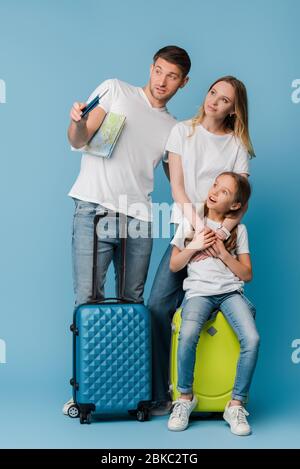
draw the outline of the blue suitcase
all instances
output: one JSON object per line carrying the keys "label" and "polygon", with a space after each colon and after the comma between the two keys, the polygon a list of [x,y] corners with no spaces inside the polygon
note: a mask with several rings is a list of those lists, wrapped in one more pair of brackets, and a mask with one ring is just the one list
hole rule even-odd
{"label": "blue suitcase", "polygon": [[[69,417],[80,417],[80,423],[90,423],[93,414],[104,415],[128,412],[140,421],[148,420],[151,407],[151,335],[150,314],[144,304],[134,303],[124,297],[125,273],[125,237],[121,239],[121,269],[119,297],[97,301],[96,297],[97,267],[97,226],[100,218],[106,216],[108,212],[95,216],[94,223],[93,283],[93,293],[91,302],[80,306],[75,309],[71,330],[73,334],[73,377],[70,381],[73,389],[74,406],[69,407]],[[122,215],[116,214],[120,223]]]}

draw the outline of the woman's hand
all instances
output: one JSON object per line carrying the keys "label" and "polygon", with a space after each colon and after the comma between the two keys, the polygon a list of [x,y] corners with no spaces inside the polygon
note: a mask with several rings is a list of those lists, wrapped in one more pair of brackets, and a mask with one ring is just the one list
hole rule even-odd
{"label": "woman's hand", "polygon": [[[204,248],[199,252],[198,252],[192,257],[191,261],[196,262],[203,260],[209,257],[215,257],[215,255],[214,251],[210,252],[209,247],[208,248]],[[206,226],[205,228],[195,235],[203,233],[204,229],[208,229]],[[217,233],[212,230],[215,235],[215,239],[217,239]]]}
{"label": "woman's hand", "polygon": [[196,232],[192,240],[188,245],[187,248],[194,249],[201,251],[210,247],[214,244],[217,238],[215,232],[211,229],[207,227],[206,227],[200,232]]}

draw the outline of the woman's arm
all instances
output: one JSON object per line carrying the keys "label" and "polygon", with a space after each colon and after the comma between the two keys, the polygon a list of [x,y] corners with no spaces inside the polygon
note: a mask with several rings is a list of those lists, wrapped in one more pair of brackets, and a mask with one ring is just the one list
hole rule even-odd
{"label": "woman's arm", "polygon": [[213,249],[219,259],[221,259],[224,264],[239,278],[244,282],[248,282],[252,280],[252,268],[251,259],[249,254],[239,254],[236,258],[229,253],[226,249],[223,242],[219,239],[217,239],[216,243],[209,249]]}
{"label": "woman's arm", "polygon": [[[242,209],[237,212],[237,216],[233,218],[225,218],[225,219],[222,225],[227,230],[230,232],[234,229],[233,228],[239,224],[241,220],[248,208],[248,202]],[[242,174],[240,175],[248,178],[248,174],[244,173],[240,173]]]}
{"label": "woman's arm", "polygon": [[169,152],[169,165],[170,179],[172,192],[172,196],[174,200],[181,208],[184,215],[188,220],[196,231],[198,232],[202,230],[204,226],[203,220],[200,218],[185,191],[183,170],[182,166],[181,157],[175,153]]}

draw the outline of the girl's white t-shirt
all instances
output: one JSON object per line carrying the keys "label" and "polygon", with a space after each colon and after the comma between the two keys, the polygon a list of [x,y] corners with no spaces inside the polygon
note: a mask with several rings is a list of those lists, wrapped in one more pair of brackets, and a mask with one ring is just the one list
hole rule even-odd
{"label": "girl's white t-shirt", "polygon": [[[176,123],[172,129],[166,144],[166,151],[174,153],[181,156],[184,179],[185,192],[201,216],[203,216],[203,204],[207,197],[208,191],[216,177],[222,172],[226,171],[230,171],[249,174],[249,155],[246,149],[240,140],[232,134],[220,135],[213,134],[205,129],[201,124],[196,126],[194,136],[188,137],[192,132],[191,120]],[[183,215],[179,205],[174,202],[171,218],[171,223],[181,223]]]}
{"label": "girl's white t-shirt", "polygon": [[[183,283],[183,289],[185,290],[187,299],[196,296],[208,296],[226,293],[238,290],[243,290],[244,286],[244,282],[237,277],[219,258],[209,257],[203,260],[189,262],[187,266],[187,277]],[[171,242],[172,245],[176,246],[181,250],[185,249],[184,240],[191,234],[192,226],[184,216],[183,219],[178,227],[174,237]],[[247,230],[245,224],[239,224],[237,228],[237,238],[236,249],[231,254],[235,257],[239,254],[244,254],[249,253],[249,247]],[[205,217],[205,225],[216,231],[222,224]]]}
{"label": "girl's white t-shirt", "polygon": [[153,216],[151,195],[154,187],[154,170],[162,159],[167,139],[171,129],[177,122],[175,118],[170,115],[166,107],[156,108],[151,105],[143,89],[126,83],[117,79],[108,79],[98,86],[88,99],[89,103],[97,94],[101,94],[108,88],[107,94],[100,101],[99,106],[107,112],[112,112],[126,116],[125,126],[113,151],[111,158],[107,159],[86,153],[82,155],[80,172],[74,184],[69,193],[71,197],[86,201],[100,204],[108,208],[145,221],[151,221]]}

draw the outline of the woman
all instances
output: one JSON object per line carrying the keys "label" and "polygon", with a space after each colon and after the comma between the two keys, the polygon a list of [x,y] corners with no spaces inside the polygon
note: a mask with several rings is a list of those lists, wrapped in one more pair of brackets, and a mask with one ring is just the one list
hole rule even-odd
{"label": "woman", "polygon": [[[170,178],[173,198],[175,202],[170,220],[177,226],[185,216],[197,233],[203,229],[204,204],[209,188],[219,173],[226,171],[232,171],[248,177],[249,173],[249,160],[254,154],[248,130],[248,104],[246,88],[241,81],[231,76],[226,76],[217,80],[212,84],[198,113],[193,119],[176,124],[171,131],[166,147],[169,157]],[[170,269],[171,245],[169,245],[162,259],[155,277],[148,303],[148,307],[152,313],[153,353],[153,400],[158,401],[158,414],[168,413],[170,406],[168,383],[169,356],[171,335],[171,322],[173,314],[182,301],[184,296],[182,285],[186,275],[186,268],[174,273]],[[240,221],[247,208],[247,205],[232,218],[226,218],[216,234],[222,241],[228,239],[231,231]],[[204,251],[196,258],[200,262],[208,255],[214,255],[209,249]]]}

